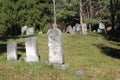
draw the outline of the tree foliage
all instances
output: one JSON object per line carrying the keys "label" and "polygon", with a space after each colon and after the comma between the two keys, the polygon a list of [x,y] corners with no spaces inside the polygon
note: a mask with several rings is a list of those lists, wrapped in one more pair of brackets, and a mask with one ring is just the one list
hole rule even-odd
{"label": "tree foliage", "polygon": [[[0,0],[0,34],[13,35],[20,34],[20,28],[25,25],[26,25],[29,27],[34,27],[36,31],[37,30],[43,29],[46,24],[52,22],[53,22],[53,4],[52,0]],[[110,0],[61,0],[56,0],[56,4],[57,20],[58,23],[61,22],[68,24],[74,25],[76,23],[80,23],[80,18],[82,15],[82,21],[87,23],[88,24],[97,24],[100,22],[104,22],[108,24],[111,24],[110,18],[114,23],[120,21],[120,0],[112,0],[111,1],[113,1],[112,11],[111,10],[111,9]],[[82,10],[81,15],[80,13],[80,9]],[[112,13],[113,12],[111,16],[110,10]],[[82,3],[79,2],[82,1]],[[81,7],[80,5],[81,3]]]}
{"label": "tree foliage", "polygon": [[51,0],[4,0],[0,2],[2,3],[1,8],[0,19],[1,17],[0,24],[0,28],[1,32],[0,30],[1,33],[0,34],[13,35],[20,34],[20,28],[25,25],[27,25],[29,27],[33,27],[37,30],[42,29],[45,25],[47,23],[51,21],[51,10],[52,5],[50,1]]}

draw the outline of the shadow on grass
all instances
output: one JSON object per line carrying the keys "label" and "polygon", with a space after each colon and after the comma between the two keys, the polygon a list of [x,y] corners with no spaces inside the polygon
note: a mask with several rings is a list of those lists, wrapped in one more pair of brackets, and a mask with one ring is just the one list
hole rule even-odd
{"label": "shadow on grass", "polygon": [[5,42],[9,40],[9,39],[13,39],[13,40],[21,38],[26,38],[35,36],[33,35],[21,35],[19,36],[11,36],[7,37],[9,36],[0,37],[0,41]]}
{"label": "shadow on grass", "polygon": [[102,52],[102,53],[113,58],[115,58],[120,59],[120,49],[116,49],[111,47],[105,46],[101,44],[97,45],[94,46],[97,46]]}
{"label": "shadow on grass", "polygon": [[17,51],[24,52],[25,52],[25,43],[24,42],[22,43],[18,43],[17,46]]}
{"label": "shadow on grass", "polygon": [[2,54],[7,51],[7,45],[5,44],[0,44],[0,54]]}
{"label": "shadow on grass", "polygon": [[111,31],[107,32],[109,34],[105,35],[101,35],[104,36],[107,40],[111,41],[120,42],[120,32],[116,30],[115,31]]}

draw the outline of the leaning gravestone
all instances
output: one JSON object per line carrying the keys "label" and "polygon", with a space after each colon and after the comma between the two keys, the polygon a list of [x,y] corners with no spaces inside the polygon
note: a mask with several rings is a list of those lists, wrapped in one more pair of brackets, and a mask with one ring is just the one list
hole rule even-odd
{"label": "leaning gravestone", "polygon": [[69,25],[66,30],[66,33],[70,34],[74,34],[75,33],[71,25]]}
{"label": "leaning gravestone", "polygon": [[21,35],[23,35],[26,31],[27,30],[27,26],[23,26],[21,29]]}
{"label": "leaning gravestone", "polygon": [[17,43],[15,42],[11,42],[7,44],[7,60],[10,61],[17,61]]}
{"label": "leaning gravestone", "polygon": [[32,34],[34,34],[34,28],[32,26],[31,28],[27,28],[26,33],[27,35]]}
{"label": "leaning gravestone", "polygon": [[26,45],[25,43],[26,47],[26,55],[27,59],[26,57],[26,62],[30,63],[32,63],[30,64],[35,63],[39,61],[38,49],[38,45],[36,37],[29,37],[31,38],[26,38]]}
{"label": "leaning gravestone", "polygon": [[48,41],[49,53],[49,63],[52,64],[64,64],[64,48],[63,43],[62,32],[57,28],[53,28],[55,29],[49,29],[48,32],[48,39],[49,43]]}
{"label": "leaning gravestone", "polygon": [[88,24],[84,23],[82,25],[82,34],[85,35],[87,34],[87,25]]}

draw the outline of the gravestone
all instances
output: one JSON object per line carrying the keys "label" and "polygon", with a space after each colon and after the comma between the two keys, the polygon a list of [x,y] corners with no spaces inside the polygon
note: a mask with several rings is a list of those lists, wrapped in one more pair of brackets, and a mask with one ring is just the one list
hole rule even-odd
{"label": "gravestone", "polygon": [[66,33],[70,34],[74,34],[75,33],[71,25],[69,25],[66,29]]}
{"label": "gravestone", "polygon": [[87,34],[87,25],[88,24],[84,23],[82,25],[82,34],[85,35]]}
{"label": "gravestone", "polygon": [[34,28],[32,26],[31,28],[27,28],[26,33],[27,35],[34,34]]}
{"label": "gravestone", "polygon": [[21,35],[23,35],[26,31],[27,30],[27,26],[23,26],[21,29]]}
{"label": "gravestone", "polygon": [[27,56],[26,61],[26,62],[33,63],[35,63],[39,61],[38,48],[37,38],[35,37],[29,37],[31,38],[26,38],[26,45],[25,43],[26,49],[26,58]]}
{"label": "gravestone", "polygon": [[103,29],[104,31],[105,27],[105,24],[103,23],[99,23],[99,29]]}
{"label": "gravestone", "polygon": [[80,32],[80,25],[81,24],[77,23],[75,25],[75,30],[76,32]]}
{"label": "gravestone", "polygon": [[107,35],[106,29],[105,31],[105,24],[103,23],[99,23],[99,27],[97,31],[99,33],[103,33],[104,31]]}
{"label": "gravestone", "polygon": [[7,44],[7,60],[10,61],[17,61],[17,43],[15,42],[11,42]]}
{"label": "gravestone", "polygon": [[49,63],[52,64],[64,64],[64,48],[63,41],[62,32],[57,28],[53,28],[55,29],[49,29],[47,33],[48,35],[48,39],[49,43],[48,41],[49,53]]}
{"label": "gravestone", "polygon": [[74,25],[73,28],[74,34],[76,32],[75,27]]}

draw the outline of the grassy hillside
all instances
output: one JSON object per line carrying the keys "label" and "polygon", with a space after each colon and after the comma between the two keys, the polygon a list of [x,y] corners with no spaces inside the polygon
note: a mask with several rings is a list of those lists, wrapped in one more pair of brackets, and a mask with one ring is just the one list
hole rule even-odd
{"label": "grassy hillside", "polygon": [[[46,34],[40,35],[34,35],[37,37],[38,41],[39,48],[40,60],[37,64],[33,65],[29,65],[28,63],[24,62],[20,62],[22,59],[26,57],[25,52],[25,38],[30,36],[21,36],[15,37],[1,38],[0,45],[0,80],[113,80],[120,79],[120,42],[116,42],[110,41],[105,40],[104,37],[101,36],[97,34],[90,33],[89,35],[85,35],[87,36],[77,34],[73,35],[63,34],[64,40],[64,49],[65,59],[65,63],[69,65],[69,66],[66,70],[62,70],[52,67],[54,66],[49,66],[44,63],[48,58],[48,41],[47,36]],[[16,41],[18,45],[18,54],[21,55],[18,61],[19,62],[8,62],[6,58],[6,44],[12,41]],[[84,73],[82,77],[78,76],[75,74],[77,70],[82,70]]]}

